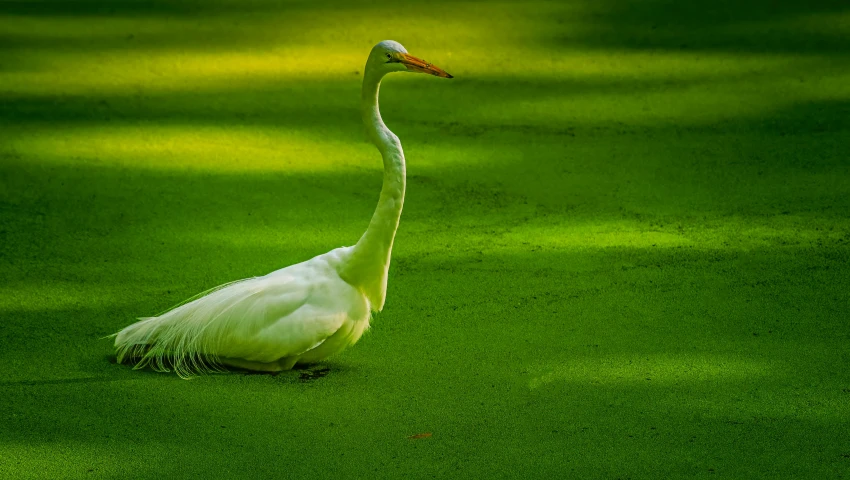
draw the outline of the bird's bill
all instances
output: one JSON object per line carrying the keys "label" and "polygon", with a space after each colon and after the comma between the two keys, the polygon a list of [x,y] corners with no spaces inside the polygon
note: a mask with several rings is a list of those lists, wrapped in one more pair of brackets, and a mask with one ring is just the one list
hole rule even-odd
{"label": "bird's bill", "polygon": [[444,78],[452,78],[454,77],[441,69],[423,60],[409,54],[399,53],[397,56],[397,61],[405,66],[410,71],[429,74]]}

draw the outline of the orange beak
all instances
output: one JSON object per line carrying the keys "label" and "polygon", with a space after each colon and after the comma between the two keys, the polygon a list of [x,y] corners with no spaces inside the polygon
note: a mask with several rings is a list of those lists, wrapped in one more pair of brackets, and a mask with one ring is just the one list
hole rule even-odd
{"label": "orange beak", "polygon": [[423,60],[408,54],[399,53],[395,55],[395,60],[404,65],[410,71],[429,74],[444,78],[452,78],[454,77],[441,69]]}

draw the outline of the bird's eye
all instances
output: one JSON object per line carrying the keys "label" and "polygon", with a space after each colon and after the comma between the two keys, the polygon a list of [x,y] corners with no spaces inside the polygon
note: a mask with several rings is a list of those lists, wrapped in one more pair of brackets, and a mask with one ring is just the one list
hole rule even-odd
{"label": "bird's eye", "polygon": [[387,53],[385,54],[388,60],[388,63],[392,61],[392,55],[391,53]]}

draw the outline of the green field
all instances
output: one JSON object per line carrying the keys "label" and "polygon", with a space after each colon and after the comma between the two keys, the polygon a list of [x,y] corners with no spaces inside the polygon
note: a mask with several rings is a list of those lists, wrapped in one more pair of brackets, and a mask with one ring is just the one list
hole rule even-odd
{"label": "green field", "polygon": [[[850,478],[850,4],[845,0],[579,0],[558,2],[133,0],[15,0],[0,5],[0,479],[113,478],[633,478]],[[107,335],[215,285],[277,269],[356,241],[369,222],[381,185],[381,157],[367,139],[358,114],[361,70],[372,45],[391,38],[456,76],[453,80],[401,73],[386,78],[380,99],[384,120],[403,141],[408,163],[408,197],[394,249],[386,306],[359,344],[318,367],[271,376],[233,372],[190,379],[115,364]]]}

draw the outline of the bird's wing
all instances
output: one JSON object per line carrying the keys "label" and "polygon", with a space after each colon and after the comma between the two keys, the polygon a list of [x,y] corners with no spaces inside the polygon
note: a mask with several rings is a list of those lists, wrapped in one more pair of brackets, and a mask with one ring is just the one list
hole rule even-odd
{"label": "bird's wing", "polygon": [[338,331],[349,317],[349,312],[337,305],[328,305],[313,296],[308,296],[298,308],[290,310],[292,305],[289,300],[263,298],[257,299],[255,309],[264,310],[263,328],[256,328],[259,324],[243,328],[244,322],[232,329],[224,340],[218,345],[217,354],[223,357],[239,358],[252,361],[267,363],[286,357],[297,356],[320,345],[328,338]]}

